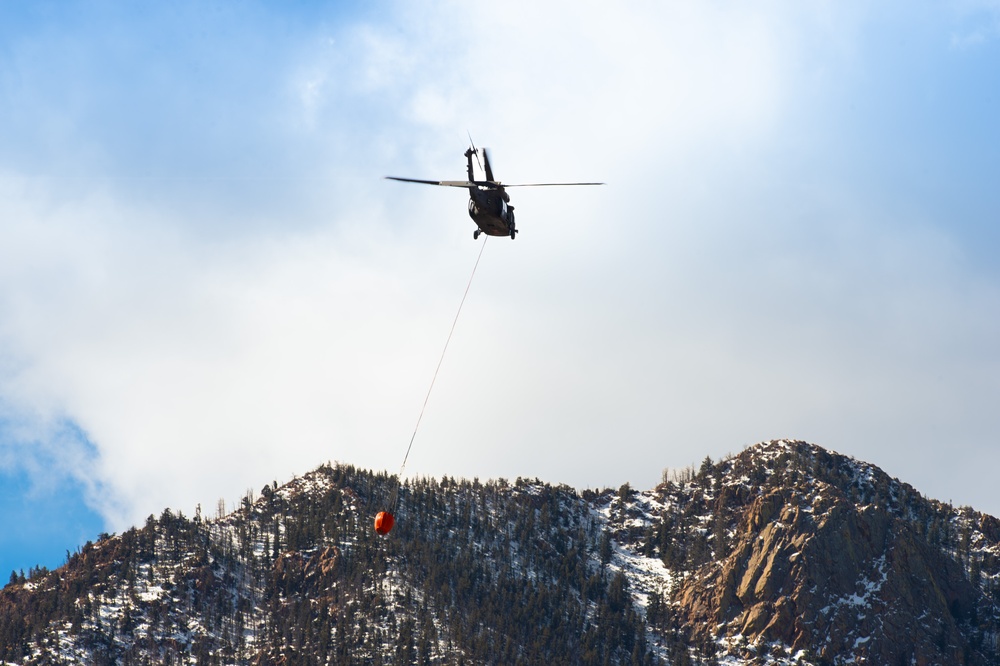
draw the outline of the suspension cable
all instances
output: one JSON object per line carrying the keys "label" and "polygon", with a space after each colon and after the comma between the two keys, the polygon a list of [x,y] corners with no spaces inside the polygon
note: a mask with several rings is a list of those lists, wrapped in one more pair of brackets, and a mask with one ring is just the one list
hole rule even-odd
{"label": "suspension cable", "polygon": [[484,240],[456,313],[438,362],[434,372],[415,426],[405,453],[391,498],[388,504],[388,511],[394,513],[398,499],[398,494],[404,470],[414,441],[436,380],[455,329],[465,301],[470,289],[487,241],[489,237],[484,235]]}

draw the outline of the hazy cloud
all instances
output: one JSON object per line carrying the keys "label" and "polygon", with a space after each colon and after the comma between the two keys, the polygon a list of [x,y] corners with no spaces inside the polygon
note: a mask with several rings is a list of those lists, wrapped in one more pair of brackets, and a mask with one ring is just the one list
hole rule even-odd
{"label": "hazy cloud", "polygon": [[[535,477],[581,485],[654,484],[662,470],[770,437],[800,437],[873,461],[925,490],[996,511],[986,477],[959,485],[936,471],[961,460],[974,476],[998,455],[984,447],[1000,426],[987,398],[997,394],[998,293],[995,278],[969,269],[964,224],[924,210],[921,192],[858,176],[869,155],[849,112],[862,63],[875,56],[862,11],[826,3],[813,10],[648,3],[616,8],[585,2],[569,13],[531,4],[497,7],[459,3],[432,9],[401,6],[386,19],[273,20],[270,12],[205,19],[205,28],[188,33],[189,5],[150,42],[146,19],[124,16],[113,34],[30,32],[7,55],[4,85],[19,102],[4,112],[25,135],[6,139],[0,193],[0,399],[6,410],[0,454],[13,466],[28,445],[71,451],[65,471],[91,483],[90,499],[116,530],[168,505],[188,511],[333,459],[396,472],[477,251],[462,192],[382,181],[381,175],[462,178],[467,131],[493,151],[496,173],[506,181],[607,180],[604,189],[512,191],[522,232],[517,242],[490,240],[411,456],[411,473]],[[70,46],[49,65],[31,57]],[[34,130],[28,118],[41,114],[46,129]],[[181,34],[185,49],[162,50]],[[30,437],[9,424],[31,423]]]}

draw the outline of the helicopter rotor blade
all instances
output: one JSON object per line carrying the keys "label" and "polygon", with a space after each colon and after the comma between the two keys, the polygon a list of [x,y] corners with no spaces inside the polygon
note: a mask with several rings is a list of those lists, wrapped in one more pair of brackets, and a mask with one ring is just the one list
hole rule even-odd
{"label": "helicopter rotor blade", "polygon": [[607,183],[599,182],[575,182],[573,183],[539,183],[517,184],[504,184],[503,187],[529,187],[552,186],[591,186],[604,185]]}
{"label": "helicopter rotor blade", "polygon": [[[476,160],[480,167],[480,171],[484,171],[482,162],[480,161],[478,149],[476,148],[470,132],[467,129],[467,133],[469,137],[470,143],[472,150],[476,157]],[[492,179],[488,177],[488,179]]]}
{"label": "helicopter rotor blade", "polygon": [[385,176],[384,178],[398,181],[432,185],[440,186],[465,188],[478,186],[481,185],[488,185],[488,183],[465,181],[439,181],[416,179],[389,176]]}
{"label": "helicopter rotor blade", "polygon": [[389,176],[383,178],[404,182],[441,186],[465,188],[474,187],[480,187],[490,189],[501,189],[509,187],[531,187],[554,186],[591,186],[606,185],[602,182],[547,183],[506,184],[495,181],[440,181],[408,178]]}
{"label": "helicopter rotor blade", "polygon": [[489,154],[487,148],[483,148],[484,168],[485,173],[487,182],[488,181],[494,182],[494,178],[490,163]]}

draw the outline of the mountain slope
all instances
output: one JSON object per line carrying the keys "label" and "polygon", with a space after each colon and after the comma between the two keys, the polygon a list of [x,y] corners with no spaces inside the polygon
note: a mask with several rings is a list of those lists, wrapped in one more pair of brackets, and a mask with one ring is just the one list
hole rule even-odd
{"label": "mountain slope", "polygon": [[705,465],[683,483],[666,483],[646,495],[656,508],[642,512],[649,525],[641,534],[619,529],[615,537],[640,552],[658,556],[684,577],[670,597],[693,641],[711,653],[711,643],[748,658],[765,651],[775,658],[798,656],[816,663],[963,663],[1000,663],[997,650],[1000,523],[995,518],[922,498],[911,486],[890,478],[878,468],[802,442],[775,441],[758,445],[716,465]]}
{"label": "mountain slope", "polygon": [[302,477],[245,497],[238,511],[208,519],[165,512],[142,527],[86,545],[57,571],[34,570],[29,580],[14,579],[0,593],[0,660],[11,663],[344,664],[594,664],[717,663],[838,664],[843,663],[998,664],[1000,523],[994,518],[922,498],[916,491],[872,466],[799,441],[761,443],[718,463],[706,462],[649,491],[577,491],[533,481],[409,480],[401,487],[396,527],[387,539],[375,536],[370,521],[390,493],[394,479],[344,465],[325,465]]}

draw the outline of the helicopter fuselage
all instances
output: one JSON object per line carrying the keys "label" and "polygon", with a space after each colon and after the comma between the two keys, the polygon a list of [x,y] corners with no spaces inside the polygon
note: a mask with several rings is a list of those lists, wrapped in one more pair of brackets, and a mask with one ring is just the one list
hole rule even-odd
{"label": "helicopter fuselage", "polygon": [[514,207],[508,204],[509,198],[505,191],[501,189],[489,189],[477,187],[469,187],[470,196],[468,207],[469,215],[478,227],[475,237],[481,232],[491,236],[509,236],[515,238],[517,231],[515,224]]}

